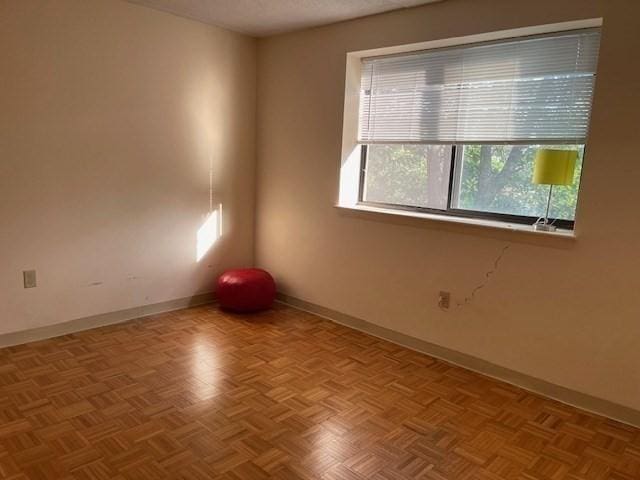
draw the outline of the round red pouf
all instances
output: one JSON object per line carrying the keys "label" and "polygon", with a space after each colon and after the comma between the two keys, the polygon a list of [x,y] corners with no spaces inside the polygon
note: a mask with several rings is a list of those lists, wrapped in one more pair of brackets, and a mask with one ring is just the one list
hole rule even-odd
{"label": "round red pouf", "polygon": [[275,282],[272,276],[264,270],[253,268],[248,268],[244,269],[239,269],[229,270],[223,273],[218,279],[216,292],[217,300],[222,308],[237,312],[252,312],[267,309],[271,306],[275,298],[276,290]]}

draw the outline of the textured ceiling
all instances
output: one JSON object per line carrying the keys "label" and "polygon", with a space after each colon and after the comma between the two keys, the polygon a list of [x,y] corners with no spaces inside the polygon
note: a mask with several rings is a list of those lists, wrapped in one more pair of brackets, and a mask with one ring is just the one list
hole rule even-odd
{"label": "textured ceiling", "polygon": [[178,15],[254,36],[263,36],[316,26],[388,11],[435,2],[440,0],[128,0],[128,1]]}

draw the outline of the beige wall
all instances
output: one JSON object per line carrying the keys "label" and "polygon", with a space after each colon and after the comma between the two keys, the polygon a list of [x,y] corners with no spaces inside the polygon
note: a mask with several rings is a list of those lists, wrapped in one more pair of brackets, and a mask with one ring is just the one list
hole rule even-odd
{"label": "beige wall", "polygon": [[[273,271],[284,293],[562,385],[640,409],[640,257],[638,251],[640,220],[636,207],[640,202],[637,132],[640,121],[640,67],[629,56],[640,50],[640,3],[635,0],[450,0],[437,4],[260,40],[258,48],[258,170],[256,248],[257,265]],[[578,216],[578,239],[573,241],[491,230],[479,227],[447,225],[427,220],[399,220],[366,213],[348,214],[333,207],[336,202],[340,161],[346,51],[351,51],[601,16],[605,18],[592,124]],[[438,290],[451,290],[454,302],[462,300],[479,283],[505,245],[510,247],[497,271],[471,304],[442,313],[436,306]]]}
{"label": "beige wall", "polygon": [[[0,7],[0,333],[26,329],[117,310],[176,299],[212,290],[215,274],[227,266],[253,263],[255,80],[256,40],[118,0],[3,0]],[[196,262],[196,234],[209,209],[209,161],[213,162],[214,201],[224,203],[224,235],[201,262]],[[22,288],[22,269],[37,268],[39,287],[27,290]]]}

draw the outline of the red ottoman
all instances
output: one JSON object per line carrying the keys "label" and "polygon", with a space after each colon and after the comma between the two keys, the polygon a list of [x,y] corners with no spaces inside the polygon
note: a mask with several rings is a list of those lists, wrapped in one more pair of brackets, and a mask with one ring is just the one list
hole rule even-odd
{"label": "red ottoman", "polygon": [[270,274],[262,269],[247,268],[245,269],[239,269],[229,270],[223,273],[218,279],[217,284],[216,295],[219,303],[222,308],[238,312],[252,312],[267,309],[271,306],[275,298],[276,290],[276,286],[274,280]]}

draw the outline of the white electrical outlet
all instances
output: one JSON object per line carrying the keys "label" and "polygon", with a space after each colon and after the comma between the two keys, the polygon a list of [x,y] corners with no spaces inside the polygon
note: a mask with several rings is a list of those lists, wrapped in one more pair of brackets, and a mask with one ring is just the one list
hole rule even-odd
{"label": "white electrical outlet", "polygon": [[438,304],[439,308],[444,309],[449,309],[450,305],[450,292],[442,291],[440,291],[439,294],[438,300]]}
{"label": "white electrical outlet", "polygon": [[24,287],[25,289],[30,288],[34,288],[37,286],[36,275],[36,271],[34,270],[25,270],[27,271],[23,271],[23,279]]}

